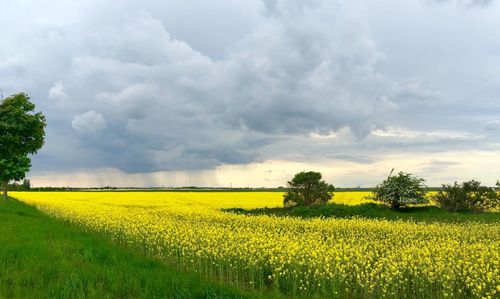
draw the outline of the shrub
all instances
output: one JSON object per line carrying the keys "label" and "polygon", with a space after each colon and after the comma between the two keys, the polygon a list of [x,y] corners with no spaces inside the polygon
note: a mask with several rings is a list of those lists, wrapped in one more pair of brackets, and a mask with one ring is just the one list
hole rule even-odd
{"label": "shrub", "polygon": [[393,169],[386,180],[385,180],[380,184],[376,186],[370,199],[382,202],[389,205],[394,209],[398,209],[409,204],[427,203],[424,181],[426,180],[414,176],[410,173],[399,172],[397,176],[392,176]]}
{"label": "shrub", "polygon": [[451,211],[466,211],[479,212],[494,208],[499,206],[500,196],[493,188],[482,186],[480,182],[473,180],[459,184],[456,182],[452,185],[443,185],[443,190],[439,191],[433,198],[438,206]]}
{"label": "shrub", "polygon": [[333,196],[334,186],[329,184],[322,180],[322,175],[318,172],[308,171],[310,172],[303,172],[297,173],[291,181],[288,181],[288,186],[289,190],[284,195],[284,206],[309,206],[315,204],[327,203]]}

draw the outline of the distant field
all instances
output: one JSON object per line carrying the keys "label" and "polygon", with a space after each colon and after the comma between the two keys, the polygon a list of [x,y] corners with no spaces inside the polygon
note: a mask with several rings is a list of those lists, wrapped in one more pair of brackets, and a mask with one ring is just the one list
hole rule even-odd
{"label": "distant field", "polygon": [[[130,192],[118,192],[106,191],[102,192],[11,192],[11,195],[16,198],[39,199],[50,197],[51,200],[66,199],[89,202],[96,201],[101,202],[105,197],[107,201],[116,203],[124,199],[135,201],[141,205],[170,206],[187,205],[191,206],[193,205],[205,208],[209,207],[217,209],[230,208],[247,208],[245,209],[268,207],[281,207],[283,204],[283,192],[182,192],[178,191],[172,192],[142,192],[138,191]],[[354,205],[373,201],[363,198],[370,195],[370,192],[338,192],[334,194],[332,202],[343,204]]]}
{"label": "distant field", "polygon": [[[410,221],[354,218],[350,219],[332,218],[317,218],[305,219],[264,215],[250,216],[224,212],[220,209],[234,208],[251,209],[266,207],[272,208],[282,206],[282,194],[275,192],[212,192],[208,193],[188,192],[25,192],[11,195],[49,214],[78,224],[90,230],[102,232],[111,239],[168,263],[182,270],[198,273],[209,278],[251,289],[263,289],[279,294],[298,296],[377,298],[386,297],[431,298],[468,298],[495,297],[500,291],[500,221],[485,222],[469,221],[458,223],[418,223]],[[365,192],[335,193],[334,202],[348,204],[364,203]]]}

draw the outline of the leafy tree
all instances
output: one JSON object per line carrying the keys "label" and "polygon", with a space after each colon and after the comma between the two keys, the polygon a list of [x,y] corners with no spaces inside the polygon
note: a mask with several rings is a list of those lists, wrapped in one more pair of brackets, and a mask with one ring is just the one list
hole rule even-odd
{"label": "leafy tree", "polygon": [[409,204],[427,203],[426,193],[424,189],[426,187],[424,184],[425,180],[417,177],[409,173],[400,172],[395,176],[392,175],[394,168],[390,173],[387,179],[375,187],[373,194],[370,198],[376,201],[380,201],[389,205],[394,209],[398,209]]}
{"label": "leafy tree", "polygon": [[32,164],[28,154],[34,154],[42,147],[44,142],[46,122],[45,118],[41,112],[34,112],[36,106],[28,100],[31,99],[24,93],[18,93],[7,98],[0,103],[0,179],[3,184],[3,190],[4,198],[7,199],[8,182],[11,180],[22,180]]}
{"label": "leafy tree", "polygon": [[3,183],[3,188],[4,198],[7,198],[8,181],[12,180],[16,180],[16,181],[20,180],[24,178],[26,172],[28,172],[31,166],[31,161],[29,157],[25,155],[16,155],[7,160],[8,159],[0,159],[0,179]]}
{"label": "leafy tree", "polygon": [[459,184],[456,182],[452,185],[443,185],[443,190],[439,191],[433,198],[438,206],[451,211],[466,211],[479,212],[498,207],[500,203],[500,196],[493,188],[482,186],[480,182],[473,180]]}
{"label": "leafy tree", "polygon": [[288,181],[288,186],[289,190],[284,195],[284,206],[309,206],[315,204],[327,203],[333,196],[334,186],[323,181],[321,173],[310,171],[308,172],[303,172],[297,173],[291,181]]}
{"label": "leafy tree", "polygon": [[31,189],[31,183],[29,179],[24,179],[22,185],[21,184],[22,190],[27,191]]}

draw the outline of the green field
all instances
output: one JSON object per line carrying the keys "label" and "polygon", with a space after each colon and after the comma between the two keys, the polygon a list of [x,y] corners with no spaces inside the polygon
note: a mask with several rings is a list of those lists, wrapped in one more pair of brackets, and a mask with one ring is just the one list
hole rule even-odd
{"label": "green field", "polygon": [[299,217],[304,219],[318,217],[352,218],[357,217],[372,219],[401,220],[429,223],[435,222],[452,223],[461,223],[469,221],[492,222],[500,222],[500,213],[496,212],[473,213],[471,212],[450,212],[437,207],[428,205],[420,206],[406,207],[396,211],[386,206],[374,203],[364,203],[357,205],[351,205],[334,203],[330,203],[326,205],[319,205],[307,207],[301,207],[291,208],[287,207],[263,208],[248,209],[236,208],[225,209],[225,211],[238,214],[253,215],[267,215]]}
{"label": "green field", "polygon": [[254,294],[249,294],[231,287],[207,281],[194,274],[181,273],[156,260],[141,255],[131,250],[112,243],[97,234],[86,232],[77,227],[42,214],[35,209],[15,200],[0,203],[0,298],[244,298],[261,297]]}

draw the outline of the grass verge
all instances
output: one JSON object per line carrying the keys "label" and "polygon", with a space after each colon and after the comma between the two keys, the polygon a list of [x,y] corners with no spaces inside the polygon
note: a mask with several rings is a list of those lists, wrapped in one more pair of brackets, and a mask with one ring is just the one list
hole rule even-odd
{"label": "grass verge", "polygon": [[257,297],[235,288],[205,280],[194,274],[182,273],[168,267],[160,262],[119,246],[99,236],[45,215],[33,208],[15,200],[2,201],[0,203],[0,298],[242,298]]}
{"label": "grass verge", "polygon": [[471,221],[494,222],[500,221],[500,213],[496,212],[474,213],[468,213],[450,212],[440,208],[432,206],[424,206],[406,207],[399,210],[393,210],[386,206],[374,203],[368,203],[357,205],[349,205],[331,203],[323,205],[315,205],[307,207],[298,207],[262,208],[247,210],[239,208],[225,209],[224,211],[240,214],[253,215],[264,215],[287,216],[306,218],[321,217],[335,217],[344,218],[361,217],[375,219],[397,220],[399,219],[420,222],[462,222]]}

